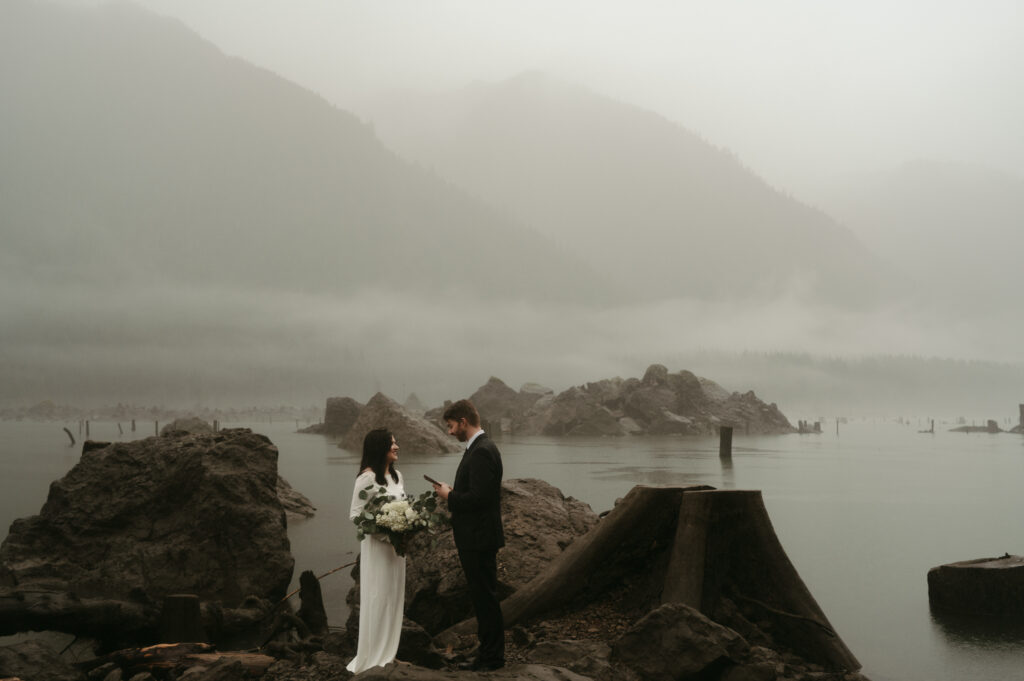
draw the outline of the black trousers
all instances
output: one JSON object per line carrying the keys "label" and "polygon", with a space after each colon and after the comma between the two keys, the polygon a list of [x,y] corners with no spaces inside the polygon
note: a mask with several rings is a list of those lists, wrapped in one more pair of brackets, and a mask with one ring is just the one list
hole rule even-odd
{"label": "black trousers", "polygon": [[497,564],[496,559],[497,549],[479,551],[458,548],[458,555],[468,583],[470,596],[478,624],[478,635],[480,646],[477,659],[484,663],[504,663],[504,629],[503,618],[497,593]]}

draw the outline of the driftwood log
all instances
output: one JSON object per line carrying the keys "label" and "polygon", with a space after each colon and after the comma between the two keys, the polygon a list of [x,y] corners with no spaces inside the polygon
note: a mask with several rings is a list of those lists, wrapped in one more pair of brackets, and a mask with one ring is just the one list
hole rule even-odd
{"label": "driftwood log", "polygon": [[[706,616],[743,633],[754,630],[750,620],[769,623],[771,643],[790,650],[813,662],[831,669],[856,670],[861,666],[832,628],[790,562],[776,536],[758,491],[721,491],[705,486],[679,487],[638,487],[634,487],[594,529],[568,546],[545,570],[501,603],[507,628],[555,610],[598,600],[610,590],[626,582],[648,584],[640,597],[652,609],[664,603],[681,602],[701,611]],[[450,627],[435,638],[442,644],[449,644],[476,630],[474,618]],[[630,579],[645,572],[646,579]]]}

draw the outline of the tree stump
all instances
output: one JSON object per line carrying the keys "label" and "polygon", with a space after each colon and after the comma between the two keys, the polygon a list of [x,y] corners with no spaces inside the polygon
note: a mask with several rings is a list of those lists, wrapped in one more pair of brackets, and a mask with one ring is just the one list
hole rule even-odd
{"label": "tree stump", "polygon": [[788,558],[774,531],[759,491],[716,491],[691,491],[682,497],[676,534],[663,594],[663,602],[681,602],[698,610],[717,622],[741,631],[751,624],[735,620],[745,612],[750,615],[745,618],[768,622],[770,634],[775,643],[791,650],[806,659],[831,669],[856,670],[861,666],[833,629]]}
{"label": "tree stump", "polygon": [[[787,650],[831,670],[858,670],[861,665],[837,635],[793,567],[778,540],[758,491],[721,491],[705,486],[660,488],[637,486],[589,533],[575,540],[539,575],[501,602],[506,628],[559,608],[598,601],[616,586],[629,582],[645,584],[639,603],[653,610],[665,603],[683,603],[702,612],[707,617],[744,635],[749,633],[782,650]],[[474,618],[453,625],[435,638],[442,646],[476,630]]]}
{"label": "tree stump", "polygon": [[198,596],[193,594],[176,594],[165,597],[161,617],[159,633],[159,642],[164,643],[195,642],[204,642],[206,638],[203,630],[200,611],[200,604]]}

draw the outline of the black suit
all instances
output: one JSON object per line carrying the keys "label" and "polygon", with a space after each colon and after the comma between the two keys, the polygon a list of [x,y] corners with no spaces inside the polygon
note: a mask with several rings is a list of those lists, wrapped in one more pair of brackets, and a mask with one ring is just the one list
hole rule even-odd
{"label": "black suit", "polygon": [[500,453],[494,443],[483,433],[473,441],[460,462],[448,500],[455,543],[467,580],[471,599],[477,619],[480,644],[478,661],[488,664],[504,663],[504,633],[503,620],[497,592],[497,551],[505,544],[501,517],[500,500],[503,469]]}

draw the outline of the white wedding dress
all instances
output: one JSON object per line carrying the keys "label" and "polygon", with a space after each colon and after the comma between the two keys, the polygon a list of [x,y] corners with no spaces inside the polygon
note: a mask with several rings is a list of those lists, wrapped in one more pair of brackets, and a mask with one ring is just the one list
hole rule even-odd
{"label": "white wedding dress", "polygon": [[[347,669],[356,674],[372,667],[385,665],[394,660],[398,649],[403,620],[406,562],[405,557],[398,556],[391,544],[375,535],[365,536],[360,545],[360,603],[358,647],[356,657],[348,664]],[[359,492],[372,484],[371,496],[379,490],[373,471],[359,474],[355,483],[350,513],[350,520],[362,512],[365,500],[359,498]],[[403,478],[398,471],[399,482],[392,481],[390,475],[386,476],[388,493],[397,497],[404,496]]]}

